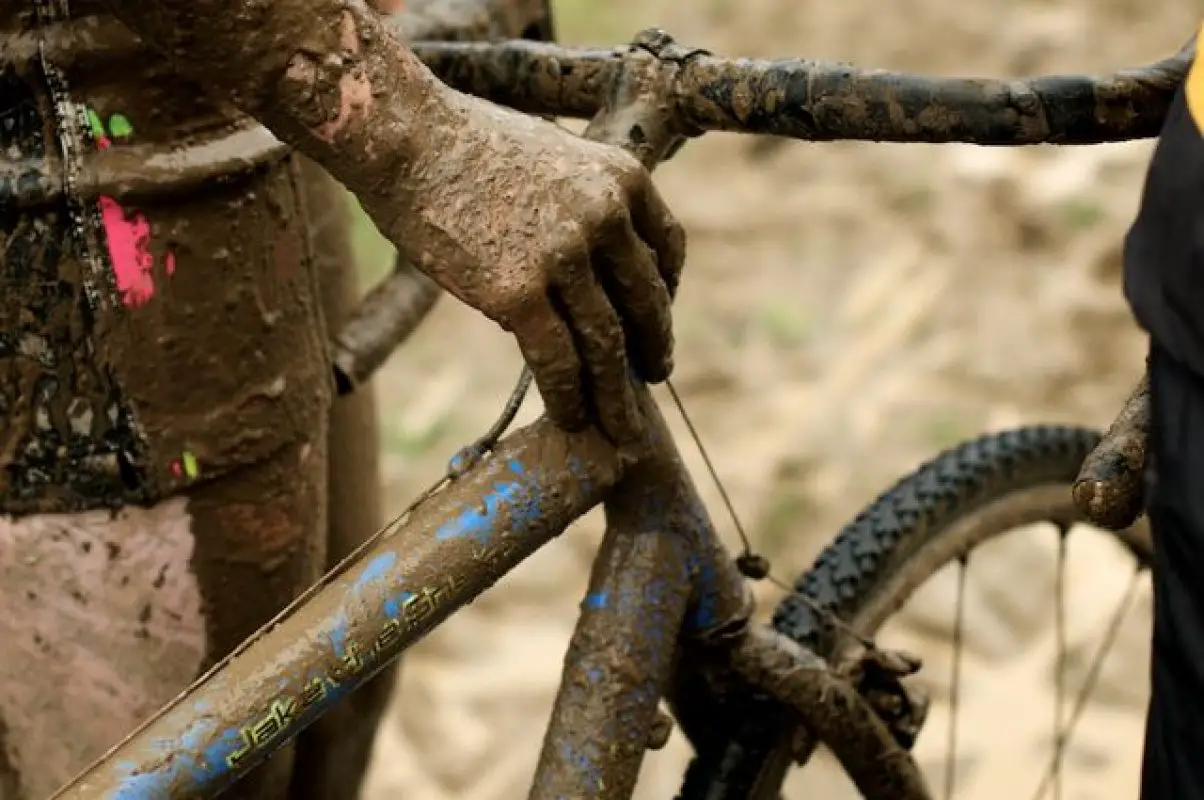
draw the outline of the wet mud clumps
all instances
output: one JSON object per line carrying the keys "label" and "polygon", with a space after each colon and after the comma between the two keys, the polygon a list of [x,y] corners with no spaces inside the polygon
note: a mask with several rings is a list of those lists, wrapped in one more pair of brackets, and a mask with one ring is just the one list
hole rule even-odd
{"label": "wet mud clumps", "polygon": [[[146,16],[137,2],[110,2],[115,13],[171,61],[181,73],[203,83],[217,104],[235,106],[255,116],[278,136],[318,163],[359,198],[362,206],[387,238],[396,243],[412,242],[427,230],[415,208],[430,189],[421,162],[424,155],[449,152],[447,140],[465,130],[463,106],[391,32],[391,28],[365,6],[328,0],[280,2],[268,5],[219,0],[187,1],[159,3],[159,14]],[[477,134],[471,142],[455,141],[483,151],[485,138]],[[203,68],[206,64],[224,64],[220,73]],[[461,159],[454,164],[467,169],[468,161]],[[415,257],[415,264],[425,270],[427,265]],[[422,241],[443,249],[444,243]]]}
{"label": "wet mud clumps", "polygon": [[932,797],[919,767],[852,683],[833,673],[824,661],[781,634],[765,628],[752,627],[731,652],[733,666],[744,678],[799,714],[805,722],[834,752],[861,795],[869,800],[927,800]]}
{"label": "wet mud clumps", "polygon": [[1156,136],[1191,59],[1187,50],[1141,69],[1123,70],[1108,76],[1059,75],[1017,80],[942,77],[902,74],[841,64],[801,61],[761,61],[700,56],[689,61],[676,92],[684,118],[700,130],[721,130],[784,136],[811,141],[850,140],[929,143],[963,142],[987,145],[1090,144]]}
{"label": "wet mud clumps", "polygon": [[[787,137],[811,141],[968,142],[989,145],[1088,144],[1156,136],[1194,51],[1190,46],[1175,55],[1142,68],[1122,70],[1107,76],[1064,75],[1014,80],[922,76],[798,59],[776,61],[718,57],[700,50],[681,49],[673,56],[683,67],[673,81],[660,88],[672,101],[683,127],[699,131],[726,131]],[[590,117],[600,108],[606,90],[630,54],[629,49],[595,50],[526,43],[431,43],[416,44],[415,53],[444,81],[458,89],[533,114]]]}
{"label": "wet mud clumps", "polygon": [[[198,100],[201,94],[93,3],[73,3],[71,17],[61,16],[61,6],[37,1],[0,14],[0,252],[5,254],[0,273],[6,298],[0,319],[0,513],[64,512],[149,503],[267,457],[304,437],[330,401],[332,380],[296,169],[284,148],[250,118]],[[112,58],[92,59],[89,47]],[[117,45],[97,37],[111,31]]]}
{"label": "wet mud clumps", "polygon": [[531,42],[497,44],[461,42],[454,43],[420,42],[413,46],[414,51],[441,80],[461,91],[482,97],[527,113],[589,119],[600,110],[610,87],[622,70],[624,50],[581,49]]}
{"label": "wet mud clumps", "polygon": [[[68,17],[61,3],[33,0],[5,5],[0,18],[0,250],[6,253],[0,276],[7,297],[0,317],[0,491],[0,513],[52,512],[145,503],[269,456],[302,433],[313,407],[326,406],[332,381],[298,187],[287,148],[247,115],[211,102],[97,1],[73,2]],[[530,35],[549,25],[544,0],[422,0],[377,28],[416,37]],[[364,73],[339,4],[333,4],[340,21],[330,41],[286,42],[287,62],[314,75],[313,92],[305,95],[319,132],[332,133],[372,101],[358,82]],[[297,23],[312,21],[313,7],[300,8]],[[282,50],[255,46],[265,60]]]}
{"label": "wet mud clumps", "polygon": [[[415,139],[446,120],[431,119],[425,110],[435,82],[420,79],[426,71],[367,6],[327,0],[262,4],[215,0],[159,3],[159,15],[147,16],[139,2],[110,2],[113,12],[162,54],[170,56],[179,73],[199,80],[216,103],[241,108],[321,164],[364,201],[400,199],[401,187],[381,185],[382,176],[397,176],[400,164],[415,152]],[[399,61],[416,80],[394,81]],[[405,202],[393,202],[394,213],[405,208]],[[208,69],[209,64],[225,65],[219,72]]]}

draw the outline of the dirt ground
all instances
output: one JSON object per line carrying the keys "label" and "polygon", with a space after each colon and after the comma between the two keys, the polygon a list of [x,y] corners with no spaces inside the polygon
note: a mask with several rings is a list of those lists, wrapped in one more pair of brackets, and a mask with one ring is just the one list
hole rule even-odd
{"label": "dirt ground", "polygon": [[[1141,368],[1144,344],[1124,305],[1119,287],[1121,238],[1134,212],[1149,147],[1146,143],[1075,150],[790,143],[768,151],[741,137],[715,135],[691,144],[659,174],[659,184],[690,233],[690,257],[676,309],[678,348],[675,382],[744,520],[783,578],[804,569],[841,524],[894,479],[940,449],[983,431],[1039,421],[1106,425]],[[941,74],[1028,75],[1052,71],[1099,71],[1156,60],[1181,46],[1199,20],[1193,0],[899,0],[889,3],[770,0],[561,0],[557,5],[563,40],[611,45],[652,24],[686,42],[726,54],[825,59]],[[496,800],[525,796],[601,521],[592,515],[408,654],[395,707],[379,745],[365,798]],[[1038,531],[1003,543],[972,572],[971,641],[959,720],[958,797],[984,800],[1030,795],[1048,758],[1052,713],[1052,537]],[[447,457],[485,428],[501,405],[521,362],[509,338],[470,311],[448,300],[379,378],[391,509],[397,510],[438,475]],[[1148,645],[1148,595],[1144,589],[1105,671],[1103,699],[1083,721],[1068,756],[1067,799],[1135,798]],[[1072,538],[1069,606],[1071,643],[1082,662],[1132,569],[1103,538],[1088,532]],[[926,656],[935,685],[947,674],[946,639],[926,633],[931,618],[951,618],[951,581],[940,580],[922,594],[894,635]],[[668,748],[647,758],[638,798],[671,798],[688,751],[676,735]],[[940,689],[918,751],[941,789],[949,713]],[[846,796],[832,768],[823,764],[791,780],[785,796]],[[675,421],[688,461],[725,537],[736,539],[679,421]],[[364,236],[361,256],[368,268],[383,262],[380,244]],[[521,419],[534,418],[538,404],[530,401]]]}

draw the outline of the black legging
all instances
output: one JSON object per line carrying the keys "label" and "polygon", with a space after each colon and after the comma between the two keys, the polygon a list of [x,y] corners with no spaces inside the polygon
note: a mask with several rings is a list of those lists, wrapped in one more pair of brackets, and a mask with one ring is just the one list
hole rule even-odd
{"label": "black legging", "polygon": [[1147,475],[1147,507],[1155,541],[1154,574],[1154,629],[1150,700],[1144,749],[1141,800],[1204,800],[1204,377],[1195,374],[1152,343],[1149,366],[1152,416],[1150,466]]}

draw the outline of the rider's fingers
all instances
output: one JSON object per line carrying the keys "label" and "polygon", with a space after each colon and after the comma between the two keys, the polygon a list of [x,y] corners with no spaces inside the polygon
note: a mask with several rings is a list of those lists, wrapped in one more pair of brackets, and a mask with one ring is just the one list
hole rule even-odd
{"label": "rider's fingers", "polygon": [[641,432],[640,415],[627,367],[626,349],[620,320],[593,272],[587,264],[572,271],[555,287],[567,310],[593,391],[597,414],[604,433],[616,444],[624,444],[636,440]]}
{"label": "rider's fingers", "polygon": [[649,180],[645,180],[631,197],[630,210],[634,229],[655,254],[658,269],[671,297],[676,295],[685,259],[686,237],[684,229],[671,213],[654,184]]}
{"label": "rider's fingers", "polygon": [[575,347],[572,334],[566,321],[556,312],[550,299],[544,294],[531,302],[536,306],[527,308],[520,322],[512,327],[524,359],[532,372],[549,417],[561,428],[572,431],[581,430],[589,424],[590,420],[583,384],[583,367]]}
{"label": "rider's fingers", "polygon": [[657,259],[637,234],[629,217],[625,213],[613,226],[603,245],[595,253],[595,273],[611,298],[625,328],[627,353],[638,376],[645,381],[655,383],[665,380],[672,371],[673,337],[671,311],[671,298],[665,283],[657,269]]}

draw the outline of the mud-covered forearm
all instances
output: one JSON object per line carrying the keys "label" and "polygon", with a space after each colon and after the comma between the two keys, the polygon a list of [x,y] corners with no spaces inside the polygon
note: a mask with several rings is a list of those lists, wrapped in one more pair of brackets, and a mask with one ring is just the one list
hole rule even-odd
{"label": "mud-covered forearm", "polygon": [[448,92],[422,63],[394,36],[380,16],[361,0],[109,0],[111,11],[146,42],[170,60],[179,73],[199,83],[217,102],[228,103],[260,120],[272,133],[319,163],[369,206],[397,213],[407,206],[406,169],[430,149],[425,132],[447,126],[452,113],[440,100]]}

